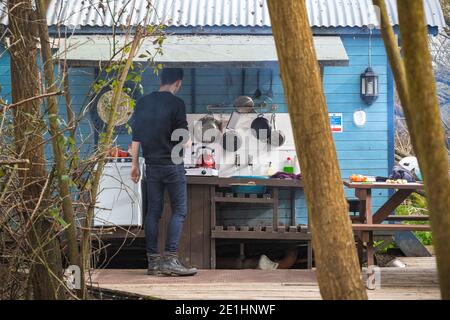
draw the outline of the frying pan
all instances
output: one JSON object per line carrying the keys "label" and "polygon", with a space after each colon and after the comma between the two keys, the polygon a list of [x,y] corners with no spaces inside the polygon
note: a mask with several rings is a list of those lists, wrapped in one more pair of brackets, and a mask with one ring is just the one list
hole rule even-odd
{"label": "frying pan", "polygon": [[269,120],[265,118],[263,113],[260,113],[257,117],[257,118],[253,120],[251,124],[252,134],[259,140],[267,143],[271,136],[271,128]]}
{"label": "frying pan", "polygon": [[280,130],[276,129],[276,118],[275,120],[276,115],[275,112],[273,112],[271,120],[273,125],[273,129],[270,136],[270,141],[269,141],[272,146],[276,146],[277,147],[281,146],[285,143],[286,139],[285,134]]}
{"label": "frying pan", "polygon": [[224,150],[231,152],[235,152],[239,150],[242,144],[242,140],[239,134],[234,130],[229,130],[223,134],[222,139],[222,146]]}

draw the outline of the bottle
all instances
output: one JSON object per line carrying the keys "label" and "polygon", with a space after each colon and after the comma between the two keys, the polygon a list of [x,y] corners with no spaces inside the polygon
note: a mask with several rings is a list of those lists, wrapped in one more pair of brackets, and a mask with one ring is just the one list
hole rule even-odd
{"label": "bottle", "polygon": [[269,162],[268,168],[267,171],[267,176],[270,177],[275,174],[274,173],[272,166],[272,162]]}
{"label": "bottle", "polygon": [[284,164],[283,171],[283,172],[291,174],[295,173],[294,172],[294,165],[292,157],[288,156]]}

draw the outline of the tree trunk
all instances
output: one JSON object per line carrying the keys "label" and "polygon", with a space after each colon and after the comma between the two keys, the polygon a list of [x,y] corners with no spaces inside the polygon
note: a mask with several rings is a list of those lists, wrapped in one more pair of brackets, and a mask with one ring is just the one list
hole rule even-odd
{"label": "tree trunk", "polygon": [[[31,225],[28,235],[31,251],[32,263],[30,273],[34,299],[56,299],[61,297],[61,288],[62,271],[61,254],[58,241],[55,235],[54,225],[46,219],[41,208],[37,208],[35,218],[30,215],[34,212],[47,177],[45,166],[43,135],[44,124],[41,119],[39,100],[30,100],[14,109],[14,136],[17,153],[21,158],[30,160],[29,165],[25,165],[26,171],[21,171],[20,182],[24,189],[23,193],[24,203],[23,213],[27,222]],[[11,60],[11,74],[12,96],[13,103],[40,95],[40,86],[37,66],[38,52],[35,36],[37,26],[34,19],[31,1],[15,0],[8,1],[9,9],[9,27],[11,31],[11,41],[12,45],[9,49]]]}
{"label": "tree trunk", "polygon": [[449,25],[450,27],[450,0],[440,0],[441,5],[444,15],[445,21],[447,25],[447,29]]}
{"label": "tree trunk", "polygon": [[317,276],[321,294],[324,299],[368,299],[360,274],[360,270],[343,185],[340,175],[337,157],[331,131],[326,103],[323,91],[319,68],[313,44],[313,38],[308,19],[305,1],[289,1],[269,0],[268,4],[286,98],[294,134],[295,144],[305,186],[305,192],[310,220],[313,244],[317,269]]}
{"label": "tree trunk", "polygon": [[[48,108],[48,115],[50,126],[50,133],[52,137],[52,143],[55,160],[56,174],[60,195],[62,199],[62,209],[65,222],[68,223],[67,234],[69,257],[69,263],[79,265],[79,255],[77,243],[75,222],[71,196],[69,189],[68,180],[63,178],[67,175],[64,151],[64,146],[61,140],[62,135],[59,128],[58,121],[58,106],[56,96],[51,96],[47,98]],[[54,71],[53,62],[49,40],[48,30],[45,12],[47,7],[47,1],[40,0],[36,2],[39,24],[39,33],[44,70],[46,87],[46,92],[55,92],[57,88],[54,77]]]}
{"label": "tree trunk", "polygon": [[408,127],[410,132],[414,133],[413,146],[419,162],[424,181],[430,213],[430,220],[436,256],[442,299],[450,299],[450,258],[448,246],[450,242],[450,184],[448,156],[445,146],[445,138],[436,91],[435,79],[432,68],[431,57],[428,47],[428,38],[424,15],[423,0],[398,0],[398,9],[402,47],[404,52],[404,59],[409,96],[408,101],[409,112],[405,114]]}
{"label": "tree trunk", "polygon": [[[49,131],[52,137],[52,144],[55,162],[56,176],[58,182],[59,194],[62,201],[62,212],[64,220],[67,224],[66,231],[68,250],[68,259],[70,265],[76,265],[83,269],[80,263],[80,258],[77,240],[77,234],[73,208],[66,166],[66,161],[64,151],[64,144],[62,140],[62,135],[58,123],[58,106],[56,96],[51,96],[47,98],[48,117],[50,126]],[[46,92],[53,92],[57,91],[57,87],[54,75],[54,64],[51,51],[46,15],[49,1],[43,0],[38,0],[36,3],[38,24],[39,26],[39,34],[45,79]],[[85,273],[81,272],[82,276]]]}
{"label": "tree trunk", "polygon": [[[381,31],[387,54],[394,77],[397,90],[402,106],[405,118],[410,118],[410,114],[408,87],[405,67],[400,52],[395,34],[390,22],[385,1],[383,0],[373,0],[373,4],[379,7],[381,21]],[[414,139],[414,132],[409,132],[412,141]]]}

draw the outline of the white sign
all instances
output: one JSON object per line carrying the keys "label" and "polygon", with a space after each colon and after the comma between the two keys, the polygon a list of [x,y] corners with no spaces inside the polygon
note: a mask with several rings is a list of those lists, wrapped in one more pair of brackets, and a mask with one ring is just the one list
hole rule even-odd
{"label": "white sign", "polygon": [[343,132],[343,114],[341,113],[331,113],[329,114],[330,124],[332,132]]}

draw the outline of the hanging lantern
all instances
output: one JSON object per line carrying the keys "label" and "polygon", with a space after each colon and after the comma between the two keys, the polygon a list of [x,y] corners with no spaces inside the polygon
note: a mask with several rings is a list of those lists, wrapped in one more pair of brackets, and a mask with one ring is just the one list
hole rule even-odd
{"label": "hanging lantern", "polygon": [[379,95],[378,80],[378,75],[375,73],[371,67],[368,67],[362,75],[361,73],[361,97],[364,102],[369,106],[373,104],[377,99]]}

